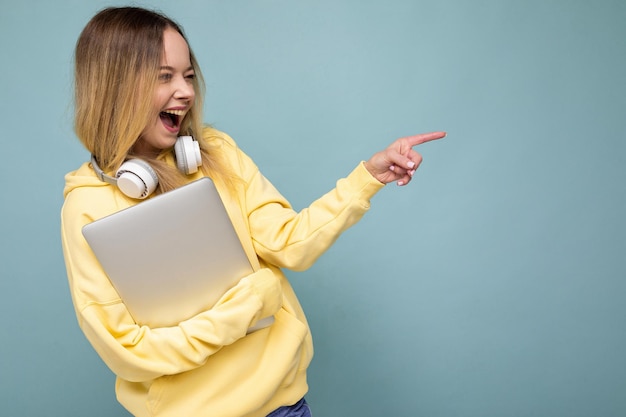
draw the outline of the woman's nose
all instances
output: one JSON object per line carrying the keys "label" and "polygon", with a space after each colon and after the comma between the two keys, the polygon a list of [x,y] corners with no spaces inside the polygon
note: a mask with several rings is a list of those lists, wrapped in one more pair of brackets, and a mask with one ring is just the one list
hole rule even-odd
{"label": "woman's nose", "polygon": [[181,99],[192,98],[195,94],[194,88],[192,83],[187,79],[183,77],[179,77],[175,85],[174,97]]}

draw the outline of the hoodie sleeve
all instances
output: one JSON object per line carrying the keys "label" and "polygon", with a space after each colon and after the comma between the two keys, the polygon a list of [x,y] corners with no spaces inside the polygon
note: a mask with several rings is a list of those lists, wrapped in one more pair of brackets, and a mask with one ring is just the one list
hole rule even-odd
{"label": "hoodie sleeve", "polygon": [[250,158],[239,150],[239,162],[243,168],[246,187],[245,195],[246,207],[250,231],[256,252],[260,258],[271,264],[284,268],[295,270],[306,270],[335,242],[339,235],[358,221],[370,207],[370,200],[384,185],[375,179],[367,170],[362,162],[346,177],[337,181],[335,188],[315,201],[308,207],[298,212],[294,211],[290,204],[262,174]]}
{"label": "hoodie sleeve", "polygon": [[224,346],[231,344],[246,335],[247,329],[260,319],[274,314],[279,310],[282,302],[282,292],[278,270],[264,268],[244,278],[233,288],[223,296],[213,308],[175,326],[166,328],[151,328],[137,325],[106,276],[81,233],[82,225],[102,216],[86,213],[84,207],[94,207],[94,211],[101,211],[103,206],[114,200],[111,189],[99,187],[67,192],[61,215],[62,242],[71,293],[80,327],[96,351],[115,374],[128,381],[144,381],[164,375],[175,374],[196,368]]}

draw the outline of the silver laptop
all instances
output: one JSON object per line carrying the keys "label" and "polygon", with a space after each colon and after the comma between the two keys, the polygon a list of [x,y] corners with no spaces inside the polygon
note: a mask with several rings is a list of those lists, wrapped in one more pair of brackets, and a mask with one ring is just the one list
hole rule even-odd
{"label": "silver laptop", "polygon": [[[85,225],[81,231],[136,323],[154,328],[174,326],[213,306],[224,293],[253,271],[238,237],[212,181],[208,178],[203,178]],[[255,329],[271,324],[273,317],[261,322]]]}

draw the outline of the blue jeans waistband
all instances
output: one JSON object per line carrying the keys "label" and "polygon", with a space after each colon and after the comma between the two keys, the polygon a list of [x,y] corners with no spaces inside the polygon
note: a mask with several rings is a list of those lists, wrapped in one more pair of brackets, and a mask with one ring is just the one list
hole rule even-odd
{"label": "blue jeans waistband", "polygon": [[293,405],[289,406],[284,406],[277,409],[270,413],[267,417],[311,417],[311,413],[308,405],[304,398]]}

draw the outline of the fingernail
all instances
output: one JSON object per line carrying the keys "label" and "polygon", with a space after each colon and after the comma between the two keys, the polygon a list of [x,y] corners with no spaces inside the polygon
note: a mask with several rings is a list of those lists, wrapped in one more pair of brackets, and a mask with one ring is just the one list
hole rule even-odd
{"label": "fingernail", "polygon": [[395,165],[391,165],[389,168],[390,171],[395,171]]}
{"label": "fingernail", "polygon": [[415,167],[415,163],[413,161],[409,161],[407,165],[409,169],[410,168],[414,168]]}
{"label": "fingernail", "polygon": [[400,186],[404,185],[404,182],[403,181],[399,181],[398,180],[397,185]]}
{"label": "fingernail", "polygon": [[408,174],[412,177],[414,175],[415,171],[414,169],[409,171],[408,170]]}

